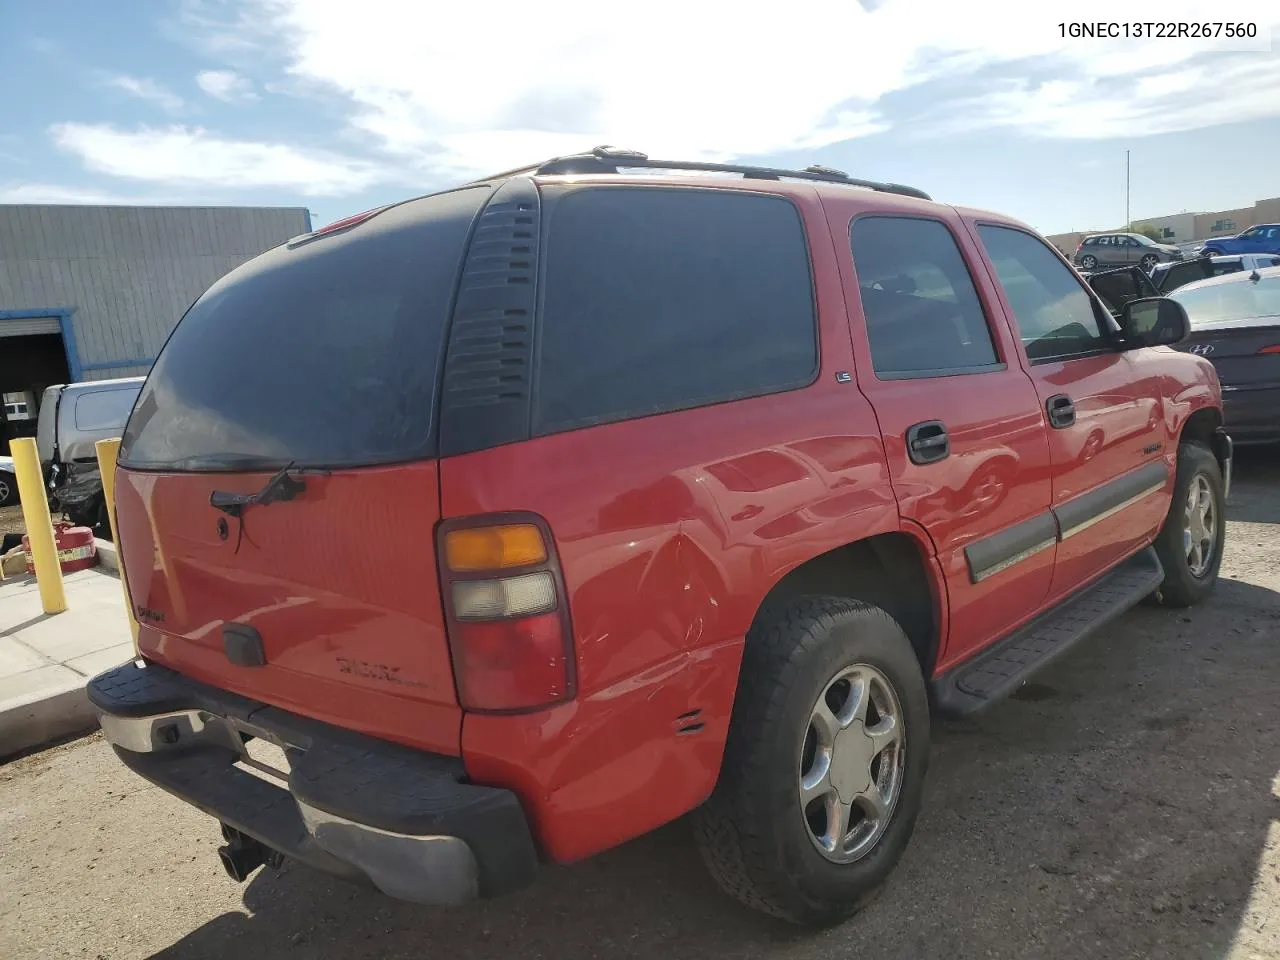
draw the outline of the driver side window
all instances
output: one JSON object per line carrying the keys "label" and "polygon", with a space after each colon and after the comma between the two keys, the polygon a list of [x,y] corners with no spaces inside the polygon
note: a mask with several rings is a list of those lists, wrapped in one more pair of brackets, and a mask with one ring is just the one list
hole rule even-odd
{"label": "driver side window", "polygon": [[979,225],[978,231],[1012,311],[1028,358],[1033,362],[1068,359],[1097,353],[1110,348],[1093,299],[1075,276],[1041,240],[1016,229],[991,225]]}

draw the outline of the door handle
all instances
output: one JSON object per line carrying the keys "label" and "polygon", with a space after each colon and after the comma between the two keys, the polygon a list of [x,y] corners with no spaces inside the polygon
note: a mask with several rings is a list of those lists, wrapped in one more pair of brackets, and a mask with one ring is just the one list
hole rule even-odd
{"label": "door handle", "polygon": [[1073,402],[1066,394],[1061,394],[1050,397],[1046,402],[1047,417],[1052,428],[1063,429],[1072,426],[1075,422],[1075,410]]}
{"label": "door handle", "polygon": [[949,456],[950,450],[949,437],[944,424],[940,421],[935,420],[919,423],[909,427],[906,435],[908,452],[911,462],[920,465],[941,461]]}

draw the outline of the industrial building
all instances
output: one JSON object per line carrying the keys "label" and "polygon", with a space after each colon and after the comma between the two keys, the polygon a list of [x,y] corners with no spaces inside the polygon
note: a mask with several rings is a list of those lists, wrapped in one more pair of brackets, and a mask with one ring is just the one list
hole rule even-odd
{"label": "industrial building", "polygon": [[1067,256],[1071,256],[1085,236],[1092,234],[1150,230],[1164,243],[1188,247],[1199,246],[1211,238],[1233,236],[1255,225],[1265,223],[1280,223],[1280,198],[1272,198],[1257,201],[1250,207],[1212,212],[1184,212],[1158,217],[1134,220],[1130,228],[1112,225],[1085,231],[1076,231],[1048,236],[1048,240]]}
{"label": "industrial building", "polygon": [[0,396],[0,453],[7,453],[8,437],[33,433],[36,405],[46,385],[145,374],[175,324],[192,302],[220,276],[259,253],[310,230],[310,213],[304,208],[151,207],[51,205],[0,205]]}

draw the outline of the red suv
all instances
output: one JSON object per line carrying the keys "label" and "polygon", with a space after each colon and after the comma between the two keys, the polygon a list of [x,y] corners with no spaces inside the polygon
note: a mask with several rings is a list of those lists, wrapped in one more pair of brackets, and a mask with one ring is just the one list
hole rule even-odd
{"label": "red suv", "polygon": [[1150,595],[1178,607],[1203,598],[1218,576],[1231,451],[1213,366],[1167,347],[1187,334],[1186,313],[1169,299],[1136,299],[1110,311],[1057,252],[1026,226],[995,214],[938,204],[914,188],[856,180],[824,167],[798,171],[675,162],[604,148],[375,210],[283,244],[224,276],[189,309],[158,359],[128,423],[117,484],[119,533],[143,659],[95,678],[89,687],[106,735],[129,768],[222,821],[224,866],[236,879],[286,856],[409,901],[443,905],[503,893],[533,880],[538,863],[578,861],[690,812],[705,859],[723,888],[748,905],[801,924],[831,923],[851,914],[903,854],[921,803],[933,711],[965,715],[995,702],[1091,631]]}

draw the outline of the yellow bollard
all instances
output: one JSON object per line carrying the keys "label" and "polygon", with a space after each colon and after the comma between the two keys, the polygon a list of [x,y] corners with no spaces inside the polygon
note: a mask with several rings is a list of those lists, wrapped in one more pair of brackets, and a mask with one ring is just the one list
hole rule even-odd
{"label": "yellow bollard", "polygon": [[64,612],[67,608],[63,579],[53,532],[52,523],[35,438],[18,438],[10,441],[10,449],[13,459],[24,520],[44,612],[49,615]]}
{"label": "yellow bollard", "polygon": [[116,521],[115,502],[115,485],[117,460],[120,443],[120,437],[97,441],[95,445],[112,539],[115,546],[119,573],[125,598],[125,606],[136,655],[139,651],[138,644],[138,623],[133,615]]}

